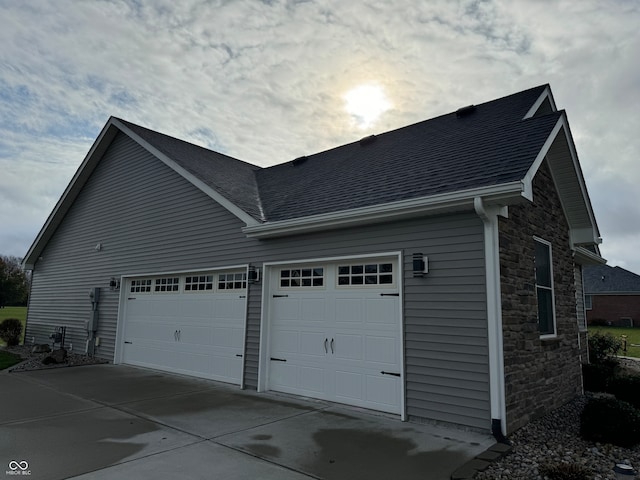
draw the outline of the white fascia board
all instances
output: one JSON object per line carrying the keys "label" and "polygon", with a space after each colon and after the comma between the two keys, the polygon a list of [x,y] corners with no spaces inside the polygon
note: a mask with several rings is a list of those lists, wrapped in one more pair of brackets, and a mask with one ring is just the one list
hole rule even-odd
{"label": "white fascia board", "polygon": [[542,104],[548,98],[552,107],[553,111],[557,111],[557,108],[549,85],[548,84],[542,93],[533,105],[528,111],[522,119],[525,120],[533,117]]}
{"label": "white fascia board", "polygon": [[127,135],[160,160],[166,165],[188,181],[241,220],[247,225],[258,225],[260,222],[256,220],[235,204],[208,185],[160,151],[151,145],[123,124],[114,119],[114,123]]}
{"label": "white fascia board", "polygon": [[581,247],[575,247],[574,250],[574,258],[575,262],[581,265],[603,265],[607,263],[607,260],[585,248]]}
{"label": "white fascia board", "polygon": [[533,180],[537,172],[548,153],[558,134],[564,134],[569,148],[571,158],[578,182],[578,186],[588,213],[591,228],[577,229],[571,230],[575,232],[576,240],[572,240],[572,244],[581,243],[593,243],[600,244],[601,240],[594,213],[588,196],[584,179],[578,160],[577,154],[565,112],[562,112],[560,117],[536,158],[529,169],[523,180],[524,188],[523,196],[533,202]]}
{"label": "white fascia board", "polygon": [[117,132],[116,127],[113,127],[113,116],[107,122],[94,142],[47,219],[24,258],[22,264],[24,269],[33,270],[37,259],[44,247],[59,225],[68,210],[87,180],[95,168],[98,162],[110,144]]}
{"label": "white fascia board", "polygon": [[577,246],[580,245],[590,245],[597,244],[601,243],[601,239],[597,236],[595,230],[590,227],[585,228],[574,228],[570,229],[570,237],[571,245]]}
{"label": "white fascia board", "polygon": [[537,172],[540,167],[560,130],[564,125],[564,115],[562,115],[557,122],[534,161],[527,172],[523,180],[524,188],[523,196],[528,200],[533,202],[533,180]]}
{"label": "white fascia board", "polygon": [[342,211],[323,214],[244,227],[241,231],[251,238],[261,238],[281,236],[313,231],[375,223],[387,220],[403,218],[428,214],[433,214],[464,210],[474,210],[474,198],[480,196],[490,203],[513,203],[522,197],[523,185],[521,181],[509,183],[418,198]]}

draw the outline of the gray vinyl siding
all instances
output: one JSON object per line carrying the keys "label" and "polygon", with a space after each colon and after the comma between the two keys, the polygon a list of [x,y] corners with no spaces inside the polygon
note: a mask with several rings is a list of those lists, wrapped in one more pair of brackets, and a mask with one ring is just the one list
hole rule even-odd
{"label": "gray vinyl siding", "polygon": [[[242,222],[159,161],[123,134],[119,133],[44,250],[34,269],[32,293],[28,316],[27,335],[37,336],[39,341],[51,325],[68,325],[68,342],[84,347],[84,322],[92,312],[87,290],[94,285],[102,288],[99,335],[102,342],[96,354],[113,361],[117,323],[119,292],[108,291],[109,278],[114,276],[202,269],[250,263],[257,266],[271,262],[401,251],[404,259],[404,328],[407,413],[409,417],[449,422],[486,429],[490,428],[486,304],[483,233],[482,223],[473,212],[399,221],[390,223],[264,240],[250,239],[241,233]],[[250,389],[257,386],[262,294],[262,283],[249,287],[244,384]],[[411,255],[422,251],[429,259],[429,273],[423,278],[412,278]],[[99,241],[104,246],[100,252],[93,249]]]}

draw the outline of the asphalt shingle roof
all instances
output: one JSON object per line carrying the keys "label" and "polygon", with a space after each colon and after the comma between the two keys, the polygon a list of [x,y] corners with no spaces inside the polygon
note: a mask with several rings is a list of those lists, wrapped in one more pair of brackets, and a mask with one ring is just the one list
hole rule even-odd
{"label": "asphalt shingle roof", "polygon": [[613,267],[606,265],[591,265],[585,267],[583,271],[584,287],[585,294],[590,294],[607,293],[611,294],[616,293],[629,293],[636,292],[640,295],[640,275],[631,272],[620,267]]}
{"label": "asphalt shingle roof", "polygon": [[544,85],[478,105],[466,115],[458,116],[455,112],[378,135],[368,144],[352,143],[308,156],[304,161],[284,163],[266,168],[261,168],[124,121],[127,127],[259,221],[277,221],[351,209],[522,180],[560,117],[561,111],[522,120],[525,115],[545,89]]}

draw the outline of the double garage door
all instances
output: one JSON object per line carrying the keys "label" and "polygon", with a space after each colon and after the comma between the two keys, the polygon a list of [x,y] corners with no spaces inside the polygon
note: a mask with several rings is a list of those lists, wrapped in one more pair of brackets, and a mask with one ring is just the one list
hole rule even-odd
{"label": "double garage door", "polygon": [[[260,367],[264,381],[261,388],[343,403],[397,414],[401,413],[403,387],[400,309],[400,275],[397,257],[302,264],[272,265],[267,267],[262,350]],[[242,385],[244,342],[247,308],[247,286],[246,269],[215,272],[139,277],[126,280],[121,359],[124,363],[191,375]]]}
{"label": "double garage door", "polygon": [[402,364],[399,275],[397,258],[382,258],[336,262],[278,266],[272,266],[270,276],[268,353],[266,357],[268,389],[338,402],[393,413],[401,413],[402,382],[401,373]]}
{"label": "double garage door", "polygon": [[127,280],[126,288],[122,358],[123,363],[159,369],[233,383],[241,384],[242,375],[247,286],[246,271],[232,271],[141,277]]}

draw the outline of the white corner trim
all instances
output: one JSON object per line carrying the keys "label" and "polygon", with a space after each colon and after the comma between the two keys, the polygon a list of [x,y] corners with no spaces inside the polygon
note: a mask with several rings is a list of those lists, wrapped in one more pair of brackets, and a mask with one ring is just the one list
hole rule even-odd
{"label": "white corner trim", "polygon": [[549,85],[547,85],[542,93],[533,105],[528,111],[523,118],[523,120],[533,117],[544,101],[547,99],[550,101],[553,111],[558,111],[550,89]]}
{"label": "white corner trim", "polygon": [[507,213],[503,207],[497,206],[487,206],[482,197],[478,196],[474,200],[474,209],[483,222],[484,226],[485,266],[487,305],[487,329],[489,357],[489,378],[491,419],[500,419],[502,434],[506,436],[507,427],[506,422],[506,392],[504,376],[504,357],[500,270],[499,247],[498,215],[505,216]]}
{"label": "white corner trim", "polygon": [[380,221],[403,218],[426,214],[432,214],[464,210],[473,210],[473,201],[475,197],[481,196],[491,203],[499,202],[506,203],[517,201],[521,198],[523,191],[523,185],[521,181],[517,181],[508,183],[424,197],[353,209],[279,221],[244,227],[241,231],[251,238],[260,238],[280,236],[325,229],[374,223]]}
{"label": "white corner trim", "polygon": [[241,220],[248,225],[258,225],[260,222],[256,220],[235,204],[208,185],[147,142],[115,118],[113,122],[117,127],[166,165],[199,189]]}

